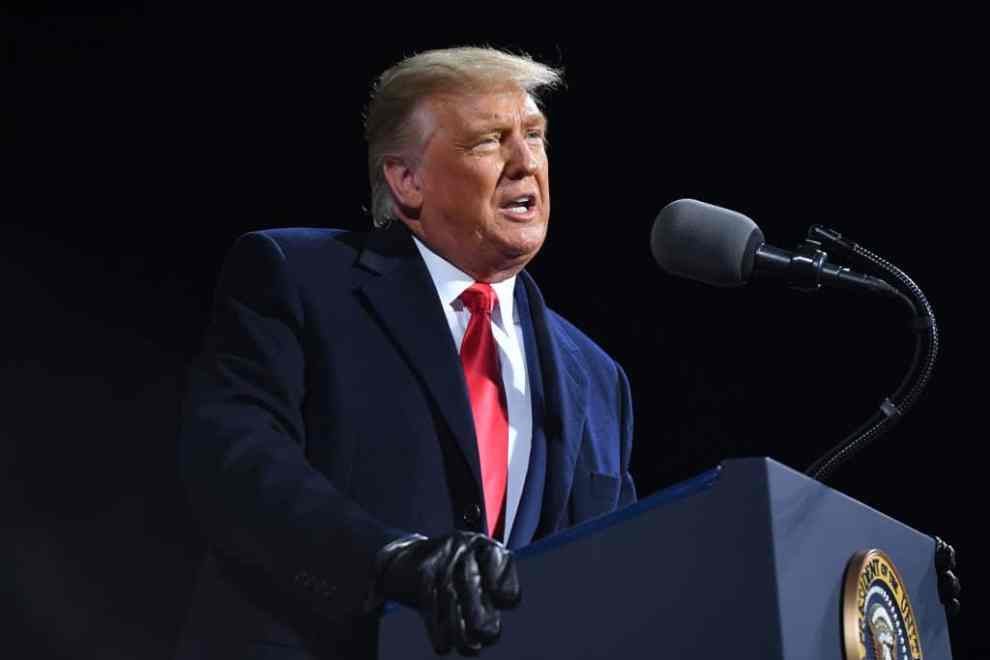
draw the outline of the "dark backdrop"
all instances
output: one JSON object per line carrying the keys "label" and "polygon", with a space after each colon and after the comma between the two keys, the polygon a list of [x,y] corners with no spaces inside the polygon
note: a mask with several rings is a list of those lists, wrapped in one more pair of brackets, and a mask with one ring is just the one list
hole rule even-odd
{"label": "dark backdrop", "polygon": [[[575,7],[539,24],[523,7],[498,7],[474,19],[408,21],[384,9],[344,20],[340,8],[307,15],[213,10],[182,6],[110,8],[86,16],[7,14],[7,154],[0,256],[4,537],[11,552],[7,628],[36,658],[167,658],[180,625],[203,543],[189,515],[176,474],[174,439],[184,363],[198,350],[219,265],[236,235],[261,227],[311,225],[359,229],[369,226],[362,112],[373,76],[404,55],[430,47],[481,42],[525,51],[566,69],[567,88],[550,98],[553,211],[549,241],[530,267],[551,305],[585,330],[628,369],[637,413],[633,471],[643,496],[733,457],[765,454],[800,470],[872,412],[899,380],[912,348],[902,311],[894,305],[844,294],[804,295],[785,289],[718,290],[660,274],[648,252],[648,232],[658,209],[675,198],[696,197],[753,216],[772,244],[791,248],[813,222],[832,226],[907,270],[930,296],[941,324],[943,351],[931,387],[904,425],[836,475],[831,485],[925,533],[941,535],[957,547],[965,589],[962,615],[950,625],[956,657],[975,657],[990,650],[982,625],[984,491],[978,466],[983,432],[982,304],[972,283],[985,235],[976,196],[980,170],[966,164],[976,150],[974,58],[963,17],[838,15],[718,17],[600,15]],[[584,13],[581,31],[560,27]]]}

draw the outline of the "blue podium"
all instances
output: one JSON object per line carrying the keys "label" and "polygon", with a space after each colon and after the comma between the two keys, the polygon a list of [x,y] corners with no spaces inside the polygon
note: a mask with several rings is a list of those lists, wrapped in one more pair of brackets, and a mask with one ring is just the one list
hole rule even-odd
{"label": "blue podium", "polygon": [[[518,609],[504,614],[504,632],[498,644],[481,652],[483,657],[493,659],[731,658],[736,659],[840,660],[844,658],[843,599],[845,567],[856,552],[881,549],[895,565],[913,607],[913,617],[925,660],[951,659],[946,617],[937,595],[933,539],[769,458],[727,460],[722,466],[623,509],[535,543],[516,553],[524,597]],[[435,658],[419,614],[401,607],[388,610],[381,623],[379,657],[385,660]]]}

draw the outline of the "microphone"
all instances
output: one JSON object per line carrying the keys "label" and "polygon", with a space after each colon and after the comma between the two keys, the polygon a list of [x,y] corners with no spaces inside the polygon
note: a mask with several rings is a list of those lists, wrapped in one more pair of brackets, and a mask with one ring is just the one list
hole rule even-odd
{"label": "microphone", "polygon": [[[766,244],[761,230],[751,219],[740,213],[691,199],[680,199],[669,204],[661,210],[652,228],[651,251],[659,266],[669,273],[720,287],[739,286],[755,278],[767,277],[782,279],[792,286],[807,291],[816,290],[824,286],[842,287],[898,298],[910,308],[913,317],[909,325],[916,333],[914,354],[907,373],[897,389],[865,423],[807,468],[806,474],[822,482],[839,467],[898,423],[913,406],[929,382],[939,347],[938,332],[932,307],[918,286],[902,271],[890,263],[833,231],[819,226],[811,227],[805,240],[792,253]],[[901,288],[896,288],[883,279],[854,272],[827,262],[827,254],[819,248],[826,245],[840,254],[887,274],[898,282]]]}
{"label": "microphone", "polygon": [[[670,203],[661,210],[654,223],[651,234],[651,251],[659,266],[668,273],[720,287],[740,286],[755,278],[783,279],[789,286],[806,291],[813,291],[825,286],[859,290],[894,297],[902,297],[898,290],[880,278],[858,273],[827,262],[827,254],[820,249],[821,243],[809,238],[793,252],[767,245],[761,230],[752,219],[740,213],[692,199],[681,199]],[[815,227],[813,231],[828,231]]]}

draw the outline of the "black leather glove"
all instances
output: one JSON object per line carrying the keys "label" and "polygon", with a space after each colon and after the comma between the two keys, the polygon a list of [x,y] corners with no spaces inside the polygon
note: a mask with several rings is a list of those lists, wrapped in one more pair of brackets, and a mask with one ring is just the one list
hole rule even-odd
{"label": "black leather glove", "polygon": [[417,608],[423,615],[432,645],[438,654],[446,654],[453,648],[463,655],[477,655],[482,647],[495,643],[501,632],[501,609],[515,608],[522,596],[512,553],[502,545],[481,534],[466,532],[456,532],[451,535],[434,539],[419,538],[388,545],[378,554],[378,592],[384,598]]}
{"label": "black leather glove", "polygon": [[961,591],[961,584],[958,578],[953,572],[956,567],[956,560],[954,548],[936,536],[935,541],[936,546],[935,557],[935,563],[938,580],[938,591],[939,597],[949,615],[954,616],[958,614],[960,610],[959,596]]}

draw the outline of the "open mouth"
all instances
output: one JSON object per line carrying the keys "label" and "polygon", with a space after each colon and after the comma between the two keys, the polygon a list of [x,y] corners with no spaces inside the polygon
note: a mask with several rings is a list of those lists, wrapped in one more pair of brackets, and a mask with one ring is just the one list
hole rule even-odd
{"label": "open mouth", "polygon": [[535,207],[536,202],[535,195],[527,194],[509,200],[501,206],[502,210],[510,214],[523,216],[528,215],[531,210]]}

